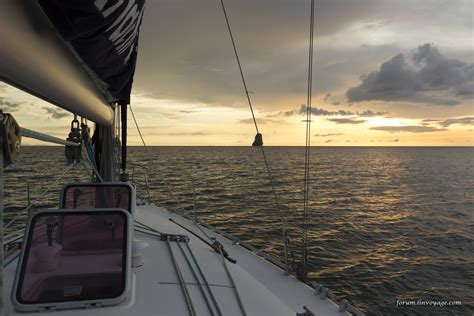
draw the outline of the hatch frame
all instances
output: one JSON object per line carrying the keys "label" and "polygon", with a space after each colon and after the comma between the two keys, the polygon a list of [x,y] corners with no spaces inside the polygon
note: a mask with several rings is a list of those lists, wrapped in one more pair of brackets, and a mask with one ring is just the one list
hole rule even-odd
{"label": "hatch frame", "polygon": [[[132,217],[133,217],[135,213],[136,199],[136,190],[135,186],[127,182],[98,182],[100,183],[92,182],[72,182],[74,183],[69,183],[64,186],[61,191],[60,196],[60,207],[66,209],[66,197],[65,195],[70,188],[85,188],[96,187],[100,188],[117,187],[123,187],[128,189],[130,194],[129,199],[128,211],[129,211]],[[109,206],[103,209],[110,208],[114,208]],[[79,208],[69,208],[72,209],[82,209],[78,207]]]}
{"label": "hatch frame", "polygon": [[[85,209],[51,209],[41,210],[29,218],[25,231],[24,241],[17,264],[13,286],[11,293],[11,300],[16,310],[23,312],[36,312],[67,309],[98,307],[118,305],[126,300],[129,294],[132,274],[131,267],[132,240],[133,236],[132,216],[128,210],[117,208],[105,208],[95,209],[91,208]],[[18,299],[20,295],[19,290],[20,280],[22,274],[24,275],[27,263],[25,259],[25,254],[30,251],[29,243],[31,242],[33,230],[31,226],[39,216],[43,216],[47,214],[53,216],[59,216],[67,213],[81,214],[85,215],[93,213],[122,213],[125,217],[124,229],[126,229],[125,239],[123,248],[125,252],[124,264],[122,274],[125,281],[123,291],[120,295],[110,298],[104,298],[55,302],[33,303],[25,303]]]}

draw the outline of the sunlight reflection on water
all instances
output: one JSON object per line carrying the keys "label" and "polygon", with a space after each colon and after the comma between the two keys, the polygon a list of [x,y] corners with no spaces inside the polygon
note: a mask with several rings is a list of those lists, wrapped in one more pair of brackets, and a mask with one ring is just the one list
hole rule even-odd
{"label": "sunlight reflection on water", "polygon": [[[467,314],[474,306],[474,148],[312,148],[309,249],[311,266],[310,277],[318,279],[340,296],[348,299],[369,314],[424,315],[428,314],[453,315]],[[130,161],[147,165],[152,197],[157,204],[178,211],[178,207],[165,188],[164,178],[188,213],[193,211],[192,178],[195,183],[197,212],[200,219],[282,259],[281,225],[259,150],[247,147],[150,147],[153,157],[147,156],[143,148],[132,147],[129,151]],[[42,206],[57,206],[59,188],[43,198],[37,195],[62,172],[63,148],[26,147],[21,161],[14,170],[5,174],[7,221],[14,211],[26,206],[26,180],[35,185],[35,190],[31,197]],[[293,249],[298,257],[301,228],[304,148],[274,147],[267,149],[279,196],[287,218]],[[440,309],[425,307],[396,307],[396,300],[426,298],[460,299],[464,306]],[[78,167],[68,175],[68,181],[87,179],[82,168]],[[138,192],[145,196],[143,172],[136,171],[133,177],[138,184]]]}

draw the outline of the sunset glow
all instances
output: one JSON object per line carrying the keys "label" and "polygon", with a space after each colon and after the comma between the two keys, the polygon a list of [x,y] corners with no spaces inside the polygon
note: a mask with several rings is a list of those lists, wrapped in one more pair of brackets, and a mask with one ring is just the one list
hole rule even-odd
{"label": "sunset glow", "polygon": [[[420,2],[411,0],[403,4],[396,1],[336,4],[317,3],[314,69],[312,145],[320,146],[474,146],[474,80],[468,71],[473,68],[472,41],[472,8],[469,1],[450,2],[440,1]],[[184,145],[247,146],[252,143],[255,130],[230,42],[225,30],[221,14],[211,2],[196,3],[184,1],[165,3],[148,2],[141,30],[139,53],[132,95],[132,105],[146,141],[149,145]],[[308,37],[306,4],[295,4],[291,1],[275,3],[271,8],[250,2],[229,1],[230,17],[259,128],[264,136],[264,144],[271,146],[304,146],[305,126],[304,105],[306,101]],[[63,138],[67,136],[72,115],[12,87],[0,83],[0,107],[14,115],[21,126]],[[140,145],[141,141],[130,117],[129,140],[130,145]],[[24,138],[24,144],[40,144],[35,141]]]}

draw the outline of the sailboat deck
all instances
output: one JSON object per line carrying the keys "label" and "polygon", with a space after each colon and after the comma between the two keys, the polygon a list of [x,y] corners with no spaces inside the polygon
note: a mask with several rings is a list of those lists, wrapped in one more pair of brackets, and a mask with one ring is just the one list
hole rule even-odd
{"label": "sailboat deck", "polygon": [[[203,231],[220,242],[231,257],[237,260],[236,264],[224,260],[221,255],[204,242],[178,225],[182,225],[207,241],[207,238],[193,222],[153,205],[137,206],[135,217],[139,221],[162,233],[189,236],[188,246],[186,242],[160,240],[160,237],[135,231],[133,240],[141,240],[149,245],[142,250],[144,265],[132,269],[132,277],[131,288],[127,301],[115,306],[105,307],[96,307],[86,309],[74,309],[55,311],[41,311],[42,315],[82,315],[88,314],[113,315],[194,315],[275,315],[293,315],[304,312],[303,305],[316,315],[347,315],[338,311],[338,306],[331,301],[315,295],[314,290],[293,277],[285,275],[281,269],[246,249],[235,244],[230,240],[202,227]],[[15,260],[4,269],[4,315],[26,315],[15,311],[9,299],[17,261]]]}

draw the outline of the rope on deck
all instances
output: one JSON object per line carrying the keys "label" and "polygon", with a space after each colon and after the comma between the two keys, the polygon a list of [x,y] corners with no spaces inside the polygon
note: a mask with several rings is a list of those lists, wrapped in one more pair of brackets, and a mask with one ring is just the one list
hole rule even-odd
{"label": "rope on deck", "polygon": [[169,239],[167,237],[166,241],[170,255],[172,259],[175,270],[186,302],[186,305],[188,309],[190,315],[195,316],[197,315],[190,295],[185,282],[182,274],[173,252]]}
{"label": "rope on deck", "polygon": [[207,307],[211,315],[212,316],[214,315],[214,313],[207,296],[205,293],[203,286],[198,277],[194,268],[193,267],[180,242],[177,242],[177,244],[191,271],[193,276],[195,279],[199,287],[201,293],[205,301]]}
{"label": "rope on deck", "polygon": [[188,243],[185,243],[185,245],[191,255],[191,257],[193,260],[197,268],[199,273],[201,276],[212,300],[216,309],[217,309],[218,315],[221,316],[222,314],[216,299],[215,298],[207,280],[195,257],[193,252]]}

